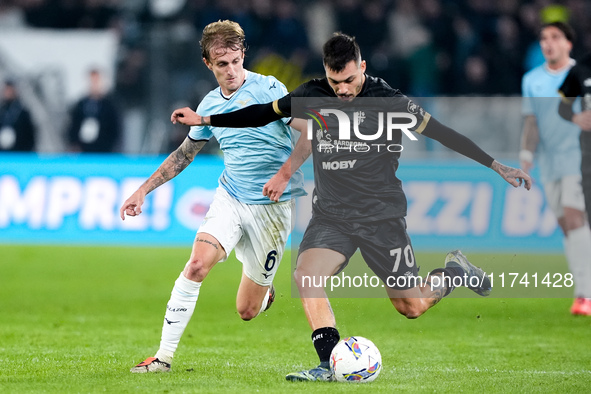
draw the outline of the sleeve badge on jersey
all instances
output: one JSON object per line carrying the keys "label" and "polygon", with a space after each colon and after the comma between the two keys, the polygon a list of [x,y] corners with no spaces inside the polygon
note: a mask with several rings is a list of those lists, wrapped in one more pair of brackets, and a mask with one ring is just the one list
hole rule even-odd
{"label": "sleeve badge on jersey", "polygon": [[415,103],[411,100],[408,101],[407,109],[410,114],[419,114],[423,117],[425,116],[425,112],[424,109],[417,104]]}

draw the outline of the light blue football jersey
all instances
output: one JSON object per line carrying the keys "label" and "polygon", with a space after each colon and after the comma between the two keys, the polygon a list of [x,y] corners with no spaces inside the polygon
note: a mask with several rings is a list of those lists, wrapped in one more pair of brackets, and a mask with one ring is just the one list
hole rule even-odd
{"label": "light blue football jersey", "polygon": [[573,123],[565,120],[559,116],[558,109],[560,98],[558,91],[570,69],[570,66],[558,72],[551,72],[545,63],[533,69],[525,74],[522,80],[522,111],[524,115],[532,115],[536,116],[540,139],[535,163],[539,166],[542,183],[557,180],[567,175],[580,174],[581,154],[579,141],[580,129]]}
{"label": "light blue football jersey", "polygon": [[[225,168],[219,179],[219,183],[228,193],[241,202],[249,204],[269,204],[273,202],[267,197],[262,195],[263,186],[279,169],[290,156],[293,146],[291,135],[291,129],[287,124],[290,118],[285,118],[261,127],[243,128],[233,128],[202,126],[191,126],[188,137],[194,140],[209,140],[213,135],[217,139],[224,154]],[[271,102],[286,95],[287,91],[284,85],[272,76],[265,76],[245,70],[246,76],[244,83],[230,98],[223,96],[220,86],[208,93],[196,110],[199,115],[206,116],[235,111],[250,105]],[[285,202],[293,197],[306,194],[303,188],[303,174],[299,169],[292,178],[280,200]]]}

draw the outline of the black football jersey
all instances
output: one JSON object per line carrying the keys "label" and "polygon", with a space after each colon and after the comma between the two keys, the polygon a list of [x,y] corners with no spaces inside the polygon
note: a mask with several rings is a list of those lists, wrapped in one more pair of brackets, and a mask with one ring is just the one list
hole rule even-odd
{"label": "black football jersey", "polygon": [[588,54],[580,60],[572,67],[559,90],[564,97],[574,98],[580,96],[584,99],[581,101],[582,110],[591,110],[591,54]]}
{"label": "black football jersey", "polygon": [[[571,98],[582,97],[581,106],[581,110],[591,110],[591,53],[581,59],[572,67],[559,90],[564,97]],[[583,171],[587,172],[591,171],[591,132],[585,131],[580,134],[581,151],[583,156],[582,167]]]}
{"label": "black football jersey", "polygon": [[[352,102],[344,102],[338,99],[326,78],[312,80],[302,85],[283,98],[274,103],[276,113],[308,120],[308,130],[312,140],[315,187],[313,198],[313,208],[335,220],[376,221],[407,216],[407,202],[401,183],[396,174],[403,145],[413,143],[410,132],[422,133],[431,116],[398,90],[392,88],[382,79],[367,75],[362,90]],[[402,126],[389,128],[393,124]]]}

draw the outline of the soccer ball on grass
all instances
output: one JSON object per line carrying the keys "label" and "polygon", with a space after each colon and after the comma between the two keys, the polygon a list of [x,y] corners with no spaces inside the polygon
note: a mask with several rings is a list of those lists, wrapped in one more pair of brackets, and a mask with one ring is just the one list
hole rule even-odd
{"label": "soccer ball on grass", "polygon": [[338,382],[369,382],[375,380],[381,371],[382,365],[381,355],[377,347],[369,340],[363,337],[356,336],[343,339],[335,346],[331,353],[330,366]]}

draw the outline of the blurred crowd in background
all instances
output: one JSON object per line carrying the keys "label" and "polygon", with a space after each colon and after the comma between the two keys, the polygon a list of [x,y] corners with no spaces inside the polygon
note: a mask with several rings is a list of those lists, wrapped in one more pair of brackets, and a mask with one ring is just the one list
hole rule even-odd
{"label": "blurred crowd in background", "polygon": [[[2,0],[0,4],[0,32],[12,29],[38,28],[67,30],[84,29],[108,29],[116,32],[119,45],[113,85],[108,97],[115,109],[111,110],[122,128],[115,127],[114,141],[92,151],[123,151],[127,153],[162,153],[174,148],[186,134],[186,130],[172,129],[170,139],[149,149],[134,150],[117,142],[126,131],[125,118],[131,112],[141,121],[133,123],[140,130],[147,129],[152,116],[164,116],[173,108],[186,105],[195,107],[206,93],[216,86],[215,79],[202,63],[199,41],[203,26],[220,19],[229,19],[240,23],[245,30],[248,48],[245,67],[254,71],[274,75],[291,90],[310,77],[322,76],[321,45],[335,31],[341,31],[356,37],[361,47],[363,57],[368,63],[368,73],[384,78],[389,84],[414,97],[519,95],[523,73],[544,62],[538,43],[539,27],[546,22],[561,20],[570,23],[578,34],[572,56],[576,58],[591,50],[591,2],[584,0],[551,1],[547,0],[315,0]],[[87,150],[64,129],[68,150]],[[72,103],[70,126],[75,118],[76,106],[85,105]]]}

